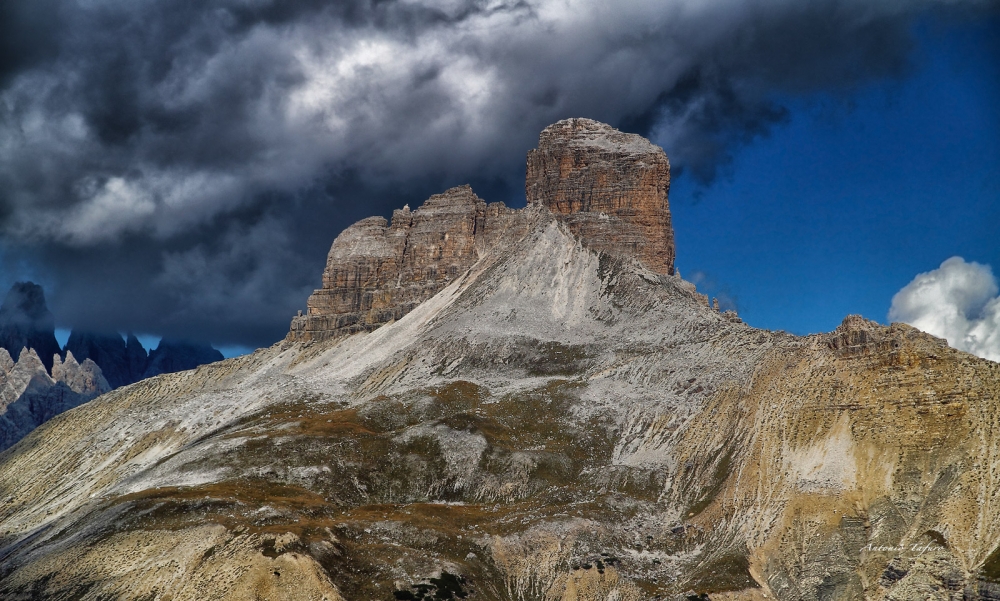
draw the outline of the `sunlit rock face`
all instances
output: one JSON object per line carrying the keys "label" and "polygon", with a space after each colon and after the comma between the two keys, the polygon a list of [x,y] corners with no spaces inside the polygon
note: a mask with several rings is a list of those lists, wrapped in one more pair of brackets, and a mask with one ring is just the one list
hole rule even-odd
{"label": "sunlit rock face", "polygon": [[391,223],[380,217],[367,218],[351,226],[337,237],[330,251],[323,277],[323,287],[309,297],[307,315],[293,321],[290,338],[294,340],[313,340],[372,330],[386,323],[400,318],[468,270],[486,250],[494,246],[499,239],[526,233],[530,212],[512,210],[499,203],[488,204],[478,197],[469,186],[460,186],[431,197],[415,212],[406,207],[394,212]]}
{"label": "sunlit rock face", "polygon": [[[446,230],[414,236],[412,259],[393,236],[419,234],[416,211],[399,213],[392,223],[365,220],[336,239],[326,271],[324,308],[294,321],[289,339],[256,353],[117,389],[50,421],[0,457],[0,599],[456,599],[594,601],[658,599],[794,600],[996,599],[1000,589],[1000,364],[976,358],[904,324],[884,326],[851,315],[832,333],[802,337],[751,328],[732,313],[720,313],[680,277],[660,272],[635,248],[603,250],[545,201],[514,213],[500,206],[483,204],[467,189],[448,191]],[[384,319],[371,311],[377,299],[409,308]],[[501,234],[489,226],[491,209],[499,220],[522,214]]]}
{"label": "sunlit rock face", "polygon": [[540,134],[539,147],[528,154],[526,188],[529,208],[514,211],[499,203],[487,204],[465,185],[431,197],[415,212],[406,207],[394,212],[391,222],[376,216],[355,223],[336,238],[329,254],[321,288],[309,298],[307,314],[293,321],[290,340],[315,340],[374,329],[403,316],[463,274],[485,254],[516,243],[540,220],[556,216],[589,248],[612,255],[633,257],[658,274],[672,274],[675,251],[667,195],[669,187],[669,163],[663,150],[639,136],[620,132],[604,124],[585,119],[572,119],[549,126]]}
{"label": "sunlit rock face", "polygon": [[675,254],[674,240],[668,201],[670,171],[668,158],[662,149],[638,135],[622,133],[605,124],[587,119],[568,119],[549,126],[541,134],[538,148],[529,152],[527,162],[526,194],[529,203],[544,206],[560,217],[581,240],[595,250],[635,257],[656,273],[673,275]]}

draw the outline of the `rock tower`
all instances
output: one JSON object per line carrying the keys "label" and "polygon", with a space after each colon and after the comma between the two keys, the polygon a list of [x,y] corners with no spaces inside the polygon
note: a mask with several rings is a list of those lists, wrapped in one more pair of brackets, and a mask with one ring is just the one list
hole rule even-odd
{"label": "rock tower", "polygon": [[289,340],[319,340],[373,329],[401,317],[467,271],[484,253],[498,244],[522,237],[540,220],[560,219],[588,247],[599,252],[635,258],[656,274],[673,275],[675,250],[668,202],[669,162],[663,150],[638,135],[622,133],[605,124],[587,119],[568,119],[549,126],[540,134],[539,147],[528,153],[526,187],[528,208],[516,210],[499,203],[485,203],[467,184],[433,196],[415,211],[405,207],[394,212],[390,223],[384,217],[370,217],[353,224],[336,237],[328,256],[321,287],[308,298],[306,314],[292,319]]}

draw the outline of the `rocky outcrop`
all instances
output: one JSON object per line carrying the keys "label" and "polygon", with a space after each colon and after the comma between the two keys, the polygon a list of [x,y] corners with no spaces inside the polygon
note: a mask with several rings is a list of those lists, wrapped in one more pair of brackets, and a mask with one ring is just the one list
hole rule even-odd
{"label": "rocky outcrop", "polygon": [[541,133],[538,148],[529,152],[527,160],[526,196],[529,203],[542,205],[565,221],[573,232],[594,250],[635,257],[653,271],[662,274],[674,274],[675,249],[668,200],[670,177],[669,161],[664,151],[641,136],[620,132],[605,124],[587,119],[568,119],[549,126]]}
{"label": "rocky outcrop", "polygon": [[51,369],[53,356],[61,351],[54,335],[54,319],[46,304],[42,287],[31,282],[19,282],[14,284],[7,294],[0,309],[0,347],[5,348],[12,357],[18,355],[22,348],[34,349],[47,369]]}
{"label": "rocky outcrop", "polygon": [[504,237],[526,232],[527,213],[507,208],[503,203],[485,203],[467,185],[454,188],[430,198],[417,210],[411,211],[408,206],[394,212],[391,223],[380,217],[371,217],[355,223],[338,236],[331,247],[323,275],[323,287],[310,296],[307,303],[307,314],[293,320],[289,338],[293,340],[319,340],[351,333],[369,331],[401,317],[456,279],[477,261],[482,253]]}
{"label": "rocky outcrop", "polygon": [[560,219],[586,246],[598,252],[635,258],[657,274],[673,274],[674,246],[668,202],[669,163],[663,150],[638,135],[624,134],[604,124],[586,119],[573,119],[553,124],[541,133],[539,147],[528,154],[526,189],[529,208],[514,211],[501,203],[487,204],[466,185],[433,196],[413,212],[408,207],[395,211],[390,223],[381,217],[371,217],[355,223],[337,237],[329,253],[321,287],[308,300],[306,314],[293,319],[288,339],[298,341],[317,340],[372,330],[401,317],[459,277],[483,255],[500,244],[510,245],[525,235],[544,208],[548,219]]}
{"label": "rocky outcrop", "polygon": [[[126,341],[117,333],[98,333],[81,331],[74,329],[71,333],[64,349],[65,353],[70,353],[79,360],[90,359],[99,365],[109,385],[114,388],[129,384],[137,380],[130,371],[127,356]],[[147,355],[143,348],[143,356]]]}
{"label": "rocky outcrop", "polygon": [[54,382],[62,382],[71,390],[76,393],[93,397],[109,392],[112,388],[104,376],[99,366],[93,361],[88,358],[79,363],[71,352],[67,352],[65,360],[61,360],[57,354],[54,359],[51,377]]}
{"label": "rocky outcrop", "polygon": [[67,352],[66,359],[62,360],[58,354],[54,355],[51,376],[34,349],[22,349],[17,362],[11,365],[10,357],[5,349],[0,349],[0,366],[12,365],[0,375],[0,450],[10,447],[37,427],[60,413],[78,406],[111,389],[96,363],[88,359],[79,364],[71,352]]}

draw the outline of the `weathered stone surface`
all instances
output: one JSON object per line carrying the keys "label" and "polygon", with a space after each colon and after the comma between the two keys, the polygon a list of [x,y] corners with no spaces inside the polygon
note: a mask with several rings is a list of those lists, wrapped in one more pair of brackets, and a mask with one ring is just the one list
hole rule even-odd
{"label": "weathered stone surface", "polygon": [[54,358],[51,377],[55,381],[64,383],[74,392],[86,395],[95,396],[110,391],[112,388],[103,375],[101,368],[91,359],[86,359],[80,364],[71,352],[67,350],[65,360],[61,359],[57,354]]}
{"label": "weathered stone surface", "polygon": [[11,366],[1,377],[0,386],[0,413],[5,411],[7,407],[19,399],[33,379],[42,379],[49,385],[55,383],[51,379],[37,353],[32,349],[23,348],[18,355],[18,361]]}
{"label": "weathered stone surface", "polygon": [[74,329],[71,333],[64,349],[65,353],[70,353],[80,361],[90,359],[99,365],[109,385],[114,388],[126,385],[137,380],[131,376],[126,353],[126,341],[116,332],[104,333],[81,331]]}
{"label": "weathered stone surface", "polygon": [[487,204],[465,185],[431,197],[418,210],[396,210],[390,224],[382,217],[369,217],[350,226],[335,241],[328,256],[322,287],[308,299],[306,315],[293,319],[289,340],[319,340],[373,329],[399,318],[452,282],[498,244],[510,244],[524,236],[540,215],[538,208],[548,209],[547,218],[561,219],[588,247],[596,251],[636,258],[651,270],[664,275],[673,273],[674,247],[667,196],[669,185],[669,163],[663,150],[638,135],[620,133],[607,125],[583,118],[557,122],[542,132],[538,148],[529,153],[526,186],[529,209],[513,210],[500,203]]}
{"label": "weathered stone surface", "polygon": [[508,208],[501,203],[486,204],[466,184],[433,196],[414,212],[407,207],[394,212],[391,223],[380,217],[372,217],[359,221],[340,234],[333,243],[323,275],[323,287],[309,297],[307,315],[293,319],[289,338],[295,340],[318,340],[345,334],[372,330],[386,323],[398,319],[461,275],[479,259],[480,255],[504,237],[526,233],[526,213]]}
{"label": "weathered stone surface", "polygon": [[54,335],[54,319],[46,304],[42,287],[31,282],[19,282],[14,284],[7,294],[0,309],[0,346],[6,349],[13,358],[23,348],[35,349],[47,369],[51,369],[53,356],[61,351]]}
{"label": "weathered stone surface", "polygon": [[[111,389],[96,363],[88,359],[81,364],[68,351],[64,360],[57,354],[53,355],[53,364],[51,377],[34,349],[23,349],[16,364],[0,373],[0,450],[8,448],[43,423],[58,414],[75,407]],[[0,355],[0,364],[5,363]]]}
{"label": "weathered stone surface", "polygon": [[670,177],[669,162],[664,151],[641,136],[623,133],[605,124],[587,119],[568,119],[549,126],[541,133],[538,148],[529,152],[527,160],[526,194],[529,203],[543,205],[566,222],[574,233],[593,249],[605,252],[636,257],[650,269],[661,274],[673,274],[675,251],[668,200]]}
{"label": "weathered stone surface", "polygon": [[0,346],[0,371],[4,374],[9,373],[15,364],[8,351],[4,348]]}

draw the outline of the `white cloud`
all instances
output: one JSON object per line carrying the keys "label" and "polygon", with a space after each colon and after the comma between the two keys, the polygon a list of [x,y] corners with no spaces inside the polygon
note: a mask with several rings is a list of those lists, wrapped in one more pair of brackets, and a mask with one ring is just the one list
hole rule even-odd
{"label": "white cloud", "polygon": [[889,320],[903,322],[936,336],[945,338],[952,347],[995,361],[1000,361],[1000,301],[998,283],[989,266],[967,261],[960,257],[952,257],[942,263],[938,269],[919,274],[893,297],[889,315]]}

